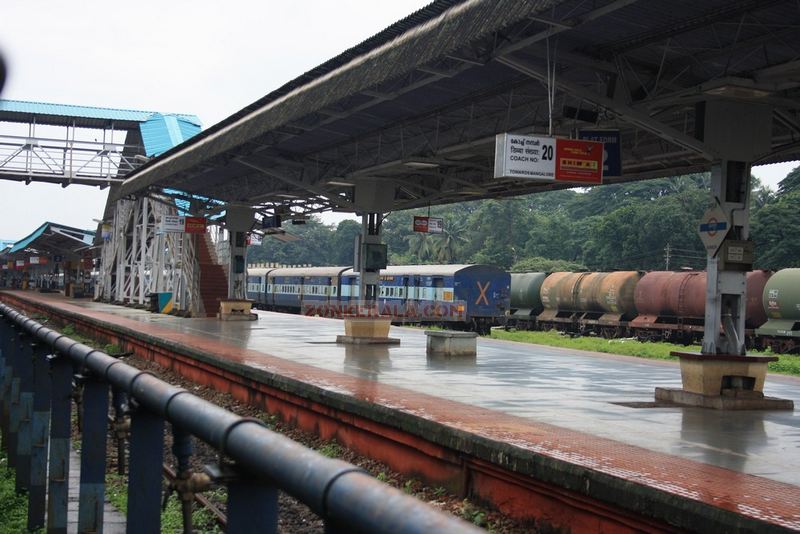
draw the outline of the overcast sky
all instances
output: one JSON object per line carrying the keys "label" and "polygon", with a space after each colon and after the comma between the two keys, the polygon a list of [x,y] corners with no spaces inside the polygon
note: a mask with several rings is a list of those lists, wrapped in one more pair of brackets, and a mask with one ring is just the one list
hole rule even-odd
{"label": "overcast sky", "polygon": [[[369,37],[426,4],[428,0],[307,0],[300,2],[273,1],[147,0],[125,3],[90,0],[75,2],[59,1],[3,0],[0,21],[0,47],[9,65],[9,76],[1,96],[6,99],[193,114],[198,115],[206,128],[308,70]],[[25,185],[0,180],[0,239],[20,239],[48,220],[82,228],[95,228],[92,219],[101,217],[107,192],[83,186],[62,187],[48,184]],[[753,172],[773,187],[793,166],[785,165],[756,168]]]}

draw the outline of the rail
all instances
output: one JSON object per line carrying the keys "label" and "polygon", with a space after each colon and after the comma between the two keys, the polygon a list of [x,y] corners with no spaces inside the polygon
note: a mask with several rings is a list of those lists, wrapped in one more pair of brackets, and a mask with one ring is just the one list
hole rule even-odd
{"label": "rail", "polygon": [[[193,494],[213,483],[227,487],[227,528],[229,532],[277,532],[278,517],[278,490],[282,490],[304,503],[325,522],[327,532],[479,532],[476,527],[441,512],[381,482],[351,464],[326,457],[264,427],[261,421],[239,416],[97,350],[50,329],[6,305],[0,303],[0,392],[2,444],[17,475],[17,490],[28,492],[28,529],[47,528],[48,532],[65,532],[66,524],[72,399],[79,399],[81,442],[78,532],[96,532],[102,530],[107,437],[109,432],[109,407],[115,415],[110,427],[118,439],[129,434],[128,504],[127,532],[160,532],[160,518],[165,422],[171,422],[173,450],[178,461],[177,481],[170,486],[186,502],[191,502]],[[204,474],[189,472],[193,436],[219,451],[220,464],[206,467]],[[72,392],[75,383],[83,387],[79,396]],[[183,508],[186,521],[191,517],[191,509]]]}

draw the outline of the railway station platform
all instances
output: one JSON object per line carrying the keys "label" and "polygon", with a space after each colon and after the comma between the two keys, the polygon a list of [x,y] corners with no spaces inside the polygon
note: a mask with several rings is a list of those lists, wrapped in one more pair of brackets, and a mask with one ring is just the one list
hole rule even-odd
{"label": "railway station platform", "polygon": [[[390,335],[401,339],[399,346],[349,346],[334,343],[344,326],[340,320],[261,312],[255,322],[223,322],[212,319],[185,319],[119,306],[22,291],[2,291],[0,299],[10,306],[88,331],[171,368],[200,383],[210,384],[304,427],[389,464],[393,468],[459,492],[473,494],[518,517],[536,517],[549,524],[579,531],[771,531],[800,530],[800,420],[794,411],[730,412],[653,404],[654,387],[680,387],[678,364],[479,338],[476,358],[436,359],[426,358],[423,329],[392,327]],[[764,394],[800,401],[800,379],[769,374]]]}

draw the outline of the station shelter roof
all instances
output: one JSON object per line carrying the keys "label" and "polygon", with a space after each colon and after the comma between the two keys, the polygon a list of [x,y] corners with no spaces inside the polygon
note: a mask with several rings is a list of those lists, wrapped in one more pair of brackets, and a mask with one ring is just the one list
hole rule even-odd
{"label": "station shelter roof", "polygon": [[52,222],[45,222],[31,234],[13,244],[7,250],[0,252],[0,258],[11,259],[32,254],[44,256],[62,256],[68,258],[74,258],[82,255],[82,252],[90,247],[94,239],[95,232],[91,230],[83,230]]}
{"label": "station shelter roof", "polygon": [[723,0],[650,2],[643,0],[438,0],[294,80],[131,173],[113,193],[113,199],[167,188],[267,209],[289,205],[309,212],[326,210],[357,211],[356,188],[362,182],[377,182],[393,190],[392,210],[485,198],[494,198],[575,186],[570,184],[493,177],[496,134],[505,132],[572,137],[582,129],[619,130],[622,173],[604,179],[605,184],[707,171],[718,156],[704,138],[704,103],[714,99],[768,107],[767,148],[751,161],[756,164],[800,159],[800,56],[793,38],[800,23],[800,13],[794,0]]}
{"label": "station shelter roof", "polygon": [[[112,124],[119,129],[129,129],[134,128],[161,114],[157,112],[63,104],[0,99],[0,122],[11,122],[28,123],[33,122],[37,124],[63,126],[73,126],[88,128],[105,128]],[[200,126],[200,120],[196,115],[186,114],[170,114],[176,119]]]}

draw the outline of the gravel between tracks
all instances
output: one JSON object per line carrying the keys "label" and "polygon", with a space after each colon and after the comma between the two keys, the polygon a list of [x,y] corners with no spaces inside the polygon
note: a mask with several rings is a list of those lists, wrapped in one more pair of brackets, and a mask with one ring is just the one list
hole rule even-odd
{"label": "gravel between tracks", "polygon": [[[335,457],[354,464],[366,470],[379,479],[414,496],[430,505],[474,523],[492,532],[508,533],[537,532],[533,522],[520,522],[475,503],[448,493],[442,488],[429,487],[414,479],[407,478],[393,471],[386,465],[358,454],[333,442],[326,442],[309,433],[287,426],[268,413],[235,400],[229,395],[188,381],[179,375],[150,361],[131,356],[125,362],[143,370],[148,370],[164,381],[186,389],[198,396],[241,416],[254,417],[266,422],[269,427],[306,446],[317,450],[326,456]],[[324,533],[324,523],[307,507],[282,491],[279,497],[279,533]],[[193,468],[200,471],[203,465],[216,462],[219,458],[215,451],[200,440],[194,439],[195,453],[193,457]],[[116,471],[116,441],[110,438],[107,469],[110,473]],[[172,442],[168,424],[165,439],[165,462],[169,465],[174,465],[174,459],[170,449]],[[211,493],[206,496],[224,511],[224,502],[218,493]],[[197,532],[204,532],[199,524]]]}

